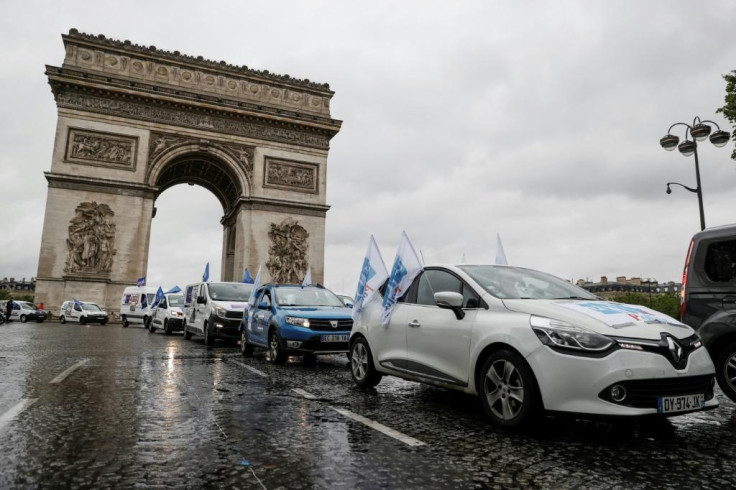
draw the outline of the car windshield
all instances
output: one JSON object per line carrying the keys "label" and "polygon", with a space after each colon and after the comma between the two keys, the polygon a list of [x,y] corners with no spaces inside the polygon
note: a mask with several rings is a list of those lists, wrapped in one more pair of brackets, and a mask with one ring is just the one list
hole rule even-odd
{"label": "car windshield", "polygon": [[184,306],[184,299],[183,295],[169,295],[168,298],[168,305],[171,306],[179,307]]}
{"label": "car windshield", "polygon": [[463,265],[458,267],[468,274],[482,287],[493,296],[502,299],[568,299],[599,300],[596,296],[568,282],[549,274],[529,269],[501,266],[469,266]]}
{"label": "car windshield", "polygon": [[341,300],[333,293],[326,289],[311,287],[280,287],[276,289],[276,301],[279,306],[318,306],[341,307],[345,306]]}
{"label": "car windshield", "polygon": [[86,311],[90,311],[94,312],[101,311],[100,307],[97,305],[93,303],[83,303],[82,308]]}
{"label": "car windshield", "polygon": [[28,302],[20,302],[21,306],[25,309],[36,310],[38,310],[38,308],[35,304]]}
{"label": "car windshield", "polygon": [[238,283],[210,283],[208,286],[211,299],[218,301],[246,301],[249,299],[253,286],[252,284]]}

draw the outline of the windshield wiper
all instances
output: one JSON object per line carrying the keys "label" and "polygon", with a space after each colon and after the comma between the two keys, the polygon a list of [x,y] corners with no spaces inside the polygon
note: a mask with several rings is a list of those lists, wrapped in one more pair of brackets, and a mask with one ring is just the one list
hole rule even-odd
{"label": "windshield wiper", "polygon": [[573,299],[580,300],[595,301],[599,299],[597,298],[593,298],[577,296],[567,296],[569,297],[550,298],[554,300]]}

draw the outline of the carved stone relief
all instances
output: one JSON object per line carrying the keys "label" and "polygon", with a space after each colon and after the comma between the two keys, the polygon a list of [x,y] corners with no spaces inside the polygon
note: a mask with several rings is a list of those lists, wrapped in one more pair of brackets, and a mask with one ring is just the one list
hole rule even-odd
{"label": "carved stone relief", "polygon": [[[149,164],[155,161],[169,150],[179,146],[195,144],[202,146],[205,142],[201,139],[189,137],[183,137],[179,135],[159,132],[151,132],[149,140]],[[222,151],[226,153],[239,163],[241,167],[250,178],[252,174],[255,148],[251,146],[207,140],[206,144]]]}
{"label": "carved stone relief", "polygon": [[309,233],[292,218],[287,218],[279,224],[271,223],[268,235],[271,241],[269,249],[269,260],[265,263],[274,282],[300,284],[306,273],[308,265],[307,254]]}
{"label": "carved stone relief", "polygon": [[94,96],[73,92],[62,92],[57,95],[57,107],[74,109],[115,116],[149,121],[243,136],[322,149],[329,149],[329,135],[309,132],[293,127],[280,127],[233,117],[205,114],[189,109],[150,104],[142,101],[134,101]]}
{"label": "carved stone relief", "polygon": [[114,256],[118,251],[114,248],[116,226],[113,221],[114,213],[107,204],[94,202],[81,202],[75,211],[75,216],[70,221],[67,241],[68,254],[64,271],[69,274],[104,275],[109,275],[111,270]]}
{"label": "carved stone relief", "polygon": [[318,165],[309,163],[297,162],[278,159],[266,158],[265,162],[264,181],[264,187],[269,187],[301,192],[312,193],[319,194],[318,181]]}
{"label": "carved stone relief", "polygon": [[93,131],[70,128],[67,139],[66,156],[65,160],[69,162],[122,169],[134,171],[136,167],[137,155],[137,137],[117,135]]}

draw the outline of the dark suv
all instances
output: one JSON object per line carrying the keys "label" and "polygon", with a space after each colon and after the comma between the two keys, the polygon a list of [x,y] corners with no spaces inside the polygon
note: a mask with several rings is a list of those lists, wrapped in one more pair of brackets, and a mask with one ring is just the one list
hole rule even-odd
{"label": "dark suv", "polygon": [[698,331],[715,364],[718,384],[728,397],[736,402],[736,224],[705,229],[694,235],[691,241],[686,258],[683,276],[681,314],[681,320]]}

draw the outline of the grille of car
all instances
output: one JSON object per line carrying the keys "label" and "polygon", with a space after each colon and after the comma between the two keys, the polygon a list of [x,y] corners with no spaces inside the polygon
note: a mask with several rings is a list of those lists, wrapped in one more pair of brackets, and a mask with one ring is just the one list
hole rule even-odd
{"label": "grille of car", "polygon": [[[673,396],[688,395],[704,393],[706,401],[713,398],[714,376],[710,375],[676,378],[670,378],[639,380],[628,380],[613,384],[599,393],[599,397],[607,401],[635,408],[657,408],[658,398],[664,396]],[[626,390],[627,396],[622,402],[614,402],[610,395],[610,388],[615,385],[623,386]]]}
{"label": "grille of car", "polygon": [[227,311],[226,314],[226,318],[236,319],[240,319],[243,318],[243,312],[239,311]]}
{"label": "grille of car", "polygon": [[[336,320],[314,319],[310,319],[310,326],[311,330],[326,331],[352,330],[353,320],[351,319],[340,319]],[[333,327],[331,322],[337,321],[337,327]]]}

